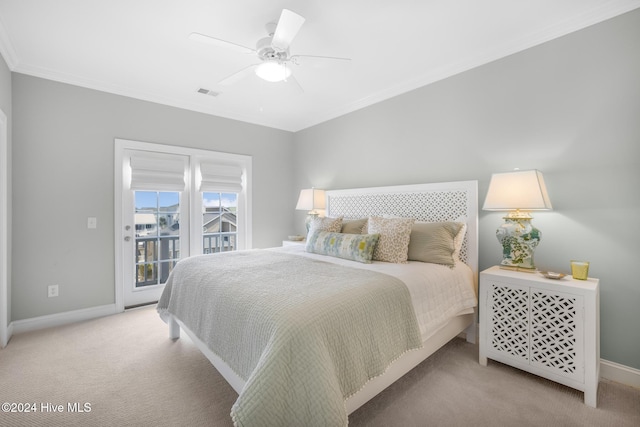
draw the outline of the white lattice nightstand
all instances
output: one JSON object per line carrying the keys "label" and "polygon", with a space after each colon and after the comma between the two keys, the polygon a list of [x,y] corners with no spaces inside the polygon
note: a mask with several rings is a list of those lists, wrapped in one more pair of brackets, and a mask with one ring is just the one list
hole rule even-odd
{"label": "white lattice nightstand", "polygon": [[480,324],[479,363],[486,366],[489,358],[538,375],[584,392],[585,405],[596,407],[600,359],[599,324],[599,279],[575,280],[570,275],[560,280],[547,279],[536,273],[517,272],[493,267],[480,273]]}
{"label": "white lattice nightstand", "polygon": [[303,245],[306,245],[306,240],[294,240],[296,241],[290,240],[283,240],[282,245],[283,246]]}

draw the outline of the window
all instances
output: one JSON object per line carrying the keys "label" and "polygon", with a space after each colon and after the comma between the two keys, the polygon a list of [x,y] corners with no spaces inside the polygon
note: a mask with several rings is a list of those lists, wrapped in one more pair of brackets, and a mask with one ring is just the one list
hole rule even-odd
{"label": "window", "polygon": [[203,224],[203,254],[219,252],[232,251],[237,249],[237,219],[238,193],[202,192],[202,196],[203,216],[202,220]]}
{"label": "window", "polygon": [[135,228],[136,288],[165,283],[169,274],[180,257],[180,192],[135,191],[135,212],[134,216]]}

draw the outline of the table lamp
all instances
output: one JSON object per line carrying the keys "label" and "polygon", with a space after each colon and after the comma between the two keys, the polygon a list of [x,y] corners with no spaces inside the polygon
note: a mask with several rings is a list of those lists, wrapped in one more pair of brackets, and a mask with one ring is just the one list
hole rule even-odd
{"label": "table lamp", "polygon": [[531,224],[532,218],[528,211],[541,210],[550,210],[552,207],[541,171],[536,170],[516,170],[512,172],[492,174],[486,198],[482,210],[495,211],[508,211],[505,221],[497,230],[496,235],[503,248],[503,259],[500,266],[503,268],[520,270],[536,272],[534,261],[534,252],[540,241],[541,235],[540,231]]}
{"label": "table lamp", "polygon": [[325,210],[325,191],[313,188],[309,189],[305,189],[301,190],[298,201],[296,206],[296,210],[304,210],[309,211],[305,222],[306,230],[309,230],[310,221],[315,217],[319,215],[317,211],[318,209]]}

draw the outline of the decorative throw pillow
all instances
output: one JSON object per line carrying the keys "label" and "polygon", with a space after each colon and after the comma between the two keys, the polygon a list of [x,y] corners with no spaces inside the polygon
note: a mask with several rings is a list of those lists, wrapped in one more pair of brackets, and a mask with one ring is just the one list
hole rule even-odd
{"label": "decorative throw pillow", "polygon": [[374,249],[379,238],[378,234],[349,234],[320,231],[317,230],[309,235],[306,245],[306,251],[313,253],[337,257],[356,261],[364,263],[371,263]]}
{"label": "decorative throw pillow", "polygon": [[309,226],[308,236],[310,236],[313,232],[318,230],[323,231],[336,232],[340,232],[342,227],[342,216],[336,218],[324,217],[320,217],[316,216],[311,219]]}
{"label": "decorative throw pillow", "polygon": [[358,234],[367,233],[367,218],[362,218],[364,219],[343,220],[342,225],[341,233],[352,234]]}
{"label": "decorative throw pillow", "polygon": [[381,234],[373,254],[374,260],[396,263],[407,263],[408,247],[410,238],[411,228],[415,220],[411,218],[391,218],[369,217],[367,230],[368,234]]}
{"label": "decorative throw pillow", "polygon": [[456,258],[453,257],[455,249],[454,241],[463,225],[462,223],[452,222],[436,222],[432,223],[422,222],[413,223],[408,250],[408,259],[411,260],[453,266]]}

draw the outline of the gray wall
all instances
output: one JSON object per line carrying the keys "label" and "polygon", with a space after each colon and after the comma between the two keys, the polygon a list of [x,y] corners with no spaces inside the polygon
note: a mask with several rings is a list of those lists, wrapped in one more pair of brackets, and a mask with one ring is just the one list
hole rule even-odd
{"label": "gray wall", "polygon": [[[601,279],[601,345],[603,358],[640,370],[640,276],[638,272],[640,195],[640,9],[617,18],[294,134],[297,188],[314,187],[333,189],[459,180],[479,180],[479,203],[482,207],[491,174],[518,168],[543,170],[554,211],[534,213],[534,222],[544,235],[536,253],[536,263],[540,268],[568,272],[570,258],[591,261],[590,276]],[[480,211],[480,268],[484,269],[501,261],[501,249],[495,237],[495,230],[502,223],[501,214]],[[295,214],[294,224],[301,229],[302,213]]]}
{"label": "gray wall", "polygon": [[[293,216],[290,195],[293,190],[291,165],[293,137],[291,133],[160,105],[14,73],[13,78],[13,233],[12,321],[114,303],[114,138],[128,139],[249,155],[253,156],[253,247],[277,246],[290,231]],[[59,298],[47,298],[48,284],[60,284]],[[89,216],[98,217],[97,230],[86,229]]]}
{"label": "gray wall", "polygon": [[[0,274],[6,274],[8,283],[7,296],[9,302],[11,299],[11,288],[10,284],[11,270],[11,190],[11,171],[12,167],[11,160],[12,138],[12,75],[3,57],[0,54],[0,108],[7,117],[7,146],[8,156],[7,160],[8,168],[8,188],[4,189],[0,189],[0,192],[7,191],[8,204],[7,209],[8,235],[0,237],[7,240],[8,247],[7,262],[7,271]],[[10,303],[7,308],[7,326],[11,320]]]}

